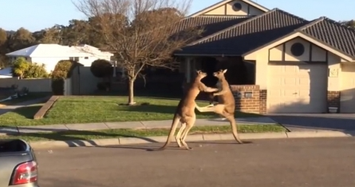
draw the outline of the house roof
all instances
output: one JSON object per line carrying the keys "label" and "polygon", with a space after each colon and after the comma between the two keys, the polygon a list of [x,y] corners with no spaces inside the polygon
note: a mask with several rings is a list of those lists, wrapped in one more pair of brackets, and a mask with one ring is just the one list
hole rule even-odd
{"label": "house roof", "polygon": [[[195,56],[221,56],[225,55],[234,56],[242,56],[269,44],[280,40],[285,37],[298,32],[342,54],[355,59],[355,29],[350,28],[326,17],[322,17],[313,21],[309,21],[286,12],[280,9],[276,8],[258,16],[252,17],[246,17],[242,20],[228,19],[229,16],[222,16],[229,21],[229,24],[223,24],[227,21],[220,18],[221,16],[211,16],[212,18],[204,18],[205,16],[189,17],[197,20],[210,19],[220,19],[219,25],[225,25],[222,27],[206,26],[205,34],[200,38],[180,50],[173,53],[178,56],[184,56],[188,55]],[[218,6],[230,1],[222,1],[205,9],[208,10],[216,6]]]}
{"label": "house roof", "polygon": [[112,53],[103,52],[98,49],[95,47],[87,45],[73,46],[74,47],[60,45],[58,44],[38,44],[29,47],[12,52],[5,54],[8,56],[17,57],[21,56],[22,57],[72,57],[81,57],[99,55],[109,55]]}
{"label": "house roof", "polygon": [[10,67],[6,67],[8,68],[0,69],[0,78],[7,78],[12,77],[12,68]]}
{"label": "house roof", "polygon": [[325,48],[329,48],[335,52],[341,55],[345,55],[345,58],[355,59],[355,30],[339,23],[326,17],[321,17],[314,20],[305,25],[298,28],[286,35],[281,36],[252,50],[241,55],[245,56],[261,49],[267,46],[269,46],[289,36],[296,35],[300,34],[309,38],[309,40],[313,40],[321,45]]}
{"label": "house roof", "polygon": [[[202,15],[207,12],[214,9],[224,5],[233,1],[235,0],[222,0],[206,8],[194,13],[188,16],[190,17],[194,17]],[[247,4],[251,5],[260,10],[264,12],[268,12],[269,10],[269,9],[251,0],[240,0]]]}
{"label": "house roof", "polygon": [[276,8],[268,12],[227,28],[192,43],[185,47],[181,50],[176,52],[175,55],[237,55],[241,55],[264,44],[274,40],[293,31],[298,28],[307,24],[309,21]]}
{"label": "house roof", "polygon": [[326,17],[322,17],[313,21],[309,24],[297,30],[307,35],[337,50],[355,58],[355,30],[351,28],[345,26],[337,22]]}
{"label": "house roof", "polygon": [[219,31],[242,22],[246,20],[251,18],[253,16],[202,16],[198,17],[189,17],[184,19],[178,23],[176,32],[184,31],[185,29],[190,28],[201,28],[203,29],[203,33],[201,35],[198,39],[200,39],[206,37]]}

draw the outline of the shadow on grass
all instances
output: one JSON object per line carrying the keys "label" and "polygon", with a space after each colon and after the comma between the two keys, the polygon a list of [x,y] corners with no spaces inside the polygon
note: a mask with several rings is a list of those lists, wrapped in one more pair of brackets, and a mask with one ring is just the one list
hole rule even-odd
{"label": "shadow on grass", "polygon": [[17,114],[22,116],[28,119],[33,119],[34,116],[42,106],[41,106],[35,105],[37,106],[27,106],[15,109],[16,110],[12,110],[12,112],[17,113]]}
{"label": "shadow on grass", "polygon": [[[177,106],[171,106],[161,105],[150,104],[146,105],[128,106],[120,109],[120,111],[128,111],[141,112],[148,113],[152,112],[152,113],[171,114],[173,116],[176,110]],[[261,117],[263,116],[259,114],[249,113],[248,113],[236,111],[235,113],[235,117],[238,118]],[[222,117],[218,115],[213,112],[210,112],[202,113],[195,110],[195,113],[198,115],[208,116],[210,118],[219,118]],[[213,120],[215,119],[210,119]]]}
{"label": "shadow on grass", "polygon": [[44,96],[46,97],[36,98],[38,99],[29,100],[21,102],[10,104],[9,104],[2,108],[0,108],[0,115],[4,114],[8,112],[14,112],[25,117],[26,118],[33,119],[34,114],[42,107],[38,104],[43,104],[51,97],[49,96]]}
{"label": "shadow on grass", "polygon": [[170,106],[162,105],[148,104],[146,105],[128,106],[120,108],[120,111],[126,111],[143,112],[161,113],[164,114],[174,114],[177,107],[178,106]]}
{"label": "shadow on grass", "polygon": [[[155,98],[174,99],[179,99],[183,96],[182,91],[168,90],[162,91],[164,90],[154,90],[150,89],[148,90],[135,90],[135,97],[148,97]],[[128,92],[124,91],[108,91],[110,92],[102,91],[97,91],[94,93],[90,95],[97,96],[125,96],[127,97],[128,96]]]}
{"label": "shadow on grass", "polygon": [[[141,97],[156,99],[173,100],[180,100],[184,95],[182,91],[183,90],[166,90],[166,91],[159,89],[161,90],[150,90],[136,91],[134,96],[138,98]],[[108,92],[100,91],[102,92],[97,92],[88,96],[112,96],[127,97],[127,102],[128,100],[128,92],[116,92],[112,91]],[[202,92],[200,92],[196,99],[196,101],[210,101],[208,93]]]}

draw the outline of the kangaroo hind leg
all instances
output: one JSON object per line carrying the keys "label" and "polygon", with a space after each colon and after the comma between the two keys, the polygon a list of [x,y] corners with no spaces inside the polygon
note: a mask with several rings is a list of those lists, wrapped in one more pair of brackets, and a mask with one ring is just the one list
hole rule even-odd
{"label": "kangaroo hind leg", "polygon": [[231,130],[232,128],[232,133],[236,141],[240,144],[242,144],[243,143],[241,139],[239,137],[237,130],[237,126],[236,121],[234,115],[222,115],[230,122]]}
{"label": "kangaroo hind leg", "polygon": [[186,124],[185,122],[183,123],[182,124],[176,136],[175,137],[177,143],[179,148],[180,148],[182,147],[181,140],[182,135],[186,128]]}
{"label": "kangaroo hind leg", "polygon": [[188,134],[191,129],[195,123],[196,119],[196,117],[194,117],[190,119],[186,122],[186,127],[182,134],[181,141],[181,142],[184,146],[186,149],[187,150],[191,150],[192,148],[188,146],[186,142],[185,141]]}

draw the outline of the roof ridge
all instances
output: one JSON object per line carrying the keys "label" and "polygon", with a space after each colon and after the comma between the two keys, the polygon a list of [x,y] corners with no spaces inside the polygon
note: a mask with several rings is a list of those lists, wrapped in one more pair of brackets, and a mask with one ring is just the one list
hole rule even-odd
{"label": "roof ridge", "polygon": [[227,18],[242,18],[253,17],[249,15],[221,15],[219,16],[206,16],[190,17],[186,17],[182,18],[179,22],[185,21],[186,20],[193,19],[208,18],[217,18],[215,17],[219,18],[217,17],[222,18],[220,17]]}
{"label": "roof ridge", "polygon": [[301,20],[306,21],[308,22],[309,21],[303,18],[290,13],[283,10],[279,8],[274,8],[274,9],[284,13],[288,15]]}
{"label": "roof ridge", "polygon": [[209,17],[213,17],[215,18],[218,17],[216,18],[221,17],[250,17],[255,15],[201,15],[203,16],[191,17],[186,17],[189,18],[200,18]]}
{"label": "roof ridge", "polygon": [[323,19],[335,24],[340,26],[344,28],[353,32],[355,32],[355,29],[351,27],[346,26],[332,19],[325,16],[322,16]]}
{"label": "roof ridge", "polygon": [[294,30],[297,31],[301,31],[310,27],[324,20],[324,19],[325,18],[321,17],[310,21],[308,21],[310,22]]}
{"label": "roof ridge", "polygon": [[265,13],[251,18],[252,19],[248,19],[244,21],[242,21],[242,22],[226,28],[215,33],[206,37],[200,39],[196,41],[189,44],[187,45],[189,46],[194,45],[202,41],[206,40],[224,32],[245,24],[257,19],[266,15],[268,15],[276,11],[276,9],[274,9],[270,10],[271,11]]}
{"label": "roof ridge", "polygon": [[282,10],[278,8],[275,8],[267,12],[251,18],[246,20],[242,22],[229,27],[225,29],[219,31],[213,34],[206,37],[200,39],[187,45],[188,46],[194,45],[202,41],[209,39],[222,33],[235,28],[246,24],[250,22],[258,19],[273,13],[279,11],[286,14],[301,20],[309,22],[303,18],[299,17],[287,12]]}
{"label": "roof ridge", "polygon": [[322,16],[320,17],[316,19],[315,19],[308,24],[301,27],[295,30],[300,31],[301,31],[310,27],[322,21],[330,21],[328,22],[333,23],[339,26],[352,32],[355,32],[355,29],[344,25],[336,21],[325,16]]}

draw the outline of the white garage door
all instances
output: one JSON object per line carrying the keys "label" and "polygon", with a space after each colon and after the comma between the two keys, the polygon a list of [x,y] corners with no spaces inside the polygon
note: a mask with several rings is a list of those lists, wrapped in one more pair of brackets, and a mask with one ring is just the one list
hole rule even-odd
{"label": "white garage door", "polygon": [[319,113],[326,112],[327,84],[327,65],[319,64],[303,64],[299,65],[269,65],[268,72],[268,93],[267,97],[268,111],[270,113]]}
{"label": "white garage door", "polygon": [[341,80],[342,78],[341,84],[342,82],[342,89],[341,95],[340,112],[343,113],[355,113],[355,65],[343,65],[342,67]]}

